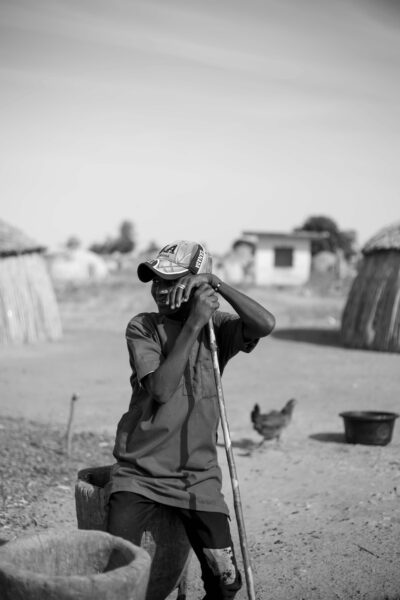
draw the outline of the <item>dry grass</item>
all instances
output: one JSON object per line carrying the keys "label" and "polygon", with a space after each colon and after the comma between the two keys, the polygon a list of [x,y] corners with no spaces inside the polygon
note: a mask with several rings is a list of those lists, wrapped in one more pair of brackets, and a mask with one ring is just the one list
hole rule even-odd
{"label": "dry grass", "polygon": [[71,457],[66,456],[64,438],[65,431],[60,428],[35,422],[2,417],[0,422],[0,526],[2,530],[0,542],[16,537],[23,532],[43,530],[48,527],[46,517],[39,508],[51,488],[72,493],[78,470],[89,465],[99,465],[112,462],[111,452],[113,440],[110,436],[88,432],[81,432],[73,437]]}

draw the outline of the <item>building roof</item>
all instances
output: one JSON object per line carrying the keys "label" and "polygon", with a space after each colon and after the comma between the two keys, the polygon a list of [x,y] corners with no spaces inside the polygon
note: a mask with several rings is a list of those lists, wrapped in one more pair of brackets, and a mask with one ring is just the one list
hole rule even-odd
{"label": "building roof", "polygon": [[363,254],[366,255],[379,251],[397,250],[400,251],[400,221],[393,224],[382,229],[367,242],[362,249]]}
{"label": "building roof", "polygon": [[304,239],[311,240],[317,240],[324,239],[329,236],[329,233],[325,232],[293,231],[295,232],[257,231],[243,231],[243,236],[249,236],[259,238],[285,238],[288,240]]}
{"label": "building roof", "polygon": [[45,247],[34,240],[18,229],[0,219],[0,256],[9,256],[35,252],[41,252],[45,250]]}

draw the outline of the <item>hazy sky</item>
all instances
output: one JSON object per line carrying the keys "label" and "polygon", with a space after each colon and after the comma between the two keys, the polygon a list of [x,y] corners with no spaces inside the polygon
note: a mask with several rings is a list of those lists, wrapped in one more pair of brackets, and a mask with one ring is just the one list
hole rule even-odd
{"label": "hazy sky", "polygon": [[129,219],[135,223],[139,248],[154,240],[161,245],[179,237],[207,242],[212,251],[225,251],[244,229],[287,231],[302,224],[309,215],[322,214],[333,217],[341,228],[356,228],[361,243],[383,226],[400,219],[400,8],[395,0],[9,0],[0,0],[0,217],[44,243],[55,246],[74,233],[86,244],[116,233],[120,220]]}

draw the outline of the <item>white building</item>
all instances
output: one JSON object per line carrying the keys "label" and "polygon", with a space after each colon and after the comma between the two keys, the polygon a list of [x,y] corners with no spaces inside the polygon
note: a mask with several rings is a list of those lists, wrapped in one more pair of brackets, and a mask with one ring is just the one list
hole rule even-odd
{"label": "white building", "polygon": [[254,284],[259,285],[280,285],[285,286],[306,284],[310,277],[312,260],[311,249],[311,240],[324,238],[326,234],[301,231],[288,233],[245,231],[242,235],[256,240],[256,247],[254,257]]}

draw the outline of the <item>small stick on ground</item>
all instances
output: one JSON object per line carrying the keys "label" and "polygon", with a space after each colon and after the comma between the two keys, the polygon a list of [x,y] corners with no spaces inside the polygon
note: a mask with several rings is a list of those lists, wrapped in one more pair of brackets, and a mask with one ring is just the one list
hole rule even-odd
{"label": "small stick on ground", "polygon": [[66,444],[66,453],[69,457],[71,453],[73,422],[75,404],[79,397],[78,395],[74,393],[71,398],[70,403],[70,411],[65,438]]}
{"label": "small stick on ground", "polygon": [[373,552],[362,546],[357,543],[356,545],[358,546],[359,550],[363,551],[372,555],[373,556],[377,557],[375,558],[380,558],[379,555],[378,555]]}

